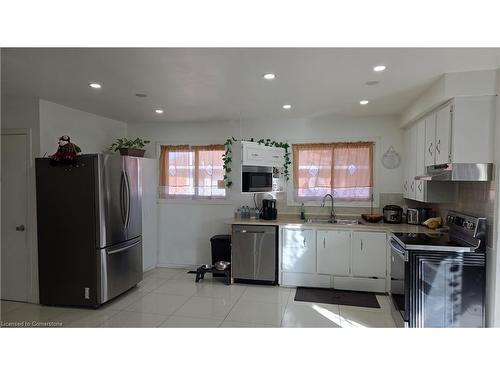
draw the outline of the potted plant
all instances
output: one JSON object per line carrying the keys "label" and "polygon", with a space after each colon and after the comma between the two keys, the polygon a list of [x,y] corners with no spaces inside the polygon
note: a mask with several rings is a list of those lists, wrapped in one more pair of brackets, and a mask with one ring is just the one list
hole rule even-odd
{"label": "potted plant", "polygon": [[121,155],[126,155],[130,156],[143,157],[145,152],[144,148],[146,144],[151,142],[148,140],[144,140],[140,138],[136,138],[135,140],[130,140],[126,138],[117,139],[108,149],[114,151],[119,151]]}

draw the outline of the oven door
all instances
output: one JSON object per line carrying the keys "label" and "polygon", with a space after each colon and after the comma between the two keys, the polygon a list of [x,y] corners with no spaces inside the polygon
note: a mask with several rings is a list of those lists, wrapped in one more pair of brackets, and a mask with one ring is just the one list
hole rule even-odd
{"label": "oven door", "polygon": [[408,252],[404,249],[392,238],[390,239],[391,253],[391,293],[393,308],[399,315],[394,317],[397,325],[401,325],[408,321],[409,307],[409,286],[408,273],[409,269],[408,262]]}
{"label": "oven door", "polygon": [[242,168],[242,192],[272,192],[272,187],[273,171],[272,167],[266,167],[248,166]]}

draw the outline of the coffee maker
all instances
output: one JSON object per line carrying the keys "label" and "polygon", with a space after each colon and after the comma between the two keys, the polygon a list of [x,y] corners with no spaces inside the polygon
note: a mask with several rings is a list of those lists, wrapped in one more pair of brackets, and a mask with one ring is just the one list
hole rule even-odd
{"label": "coffee maker", "polygon": [[262,202],[262,211],[261,218],[264,220],[276,220],[277,218],[276,199],[263,199]]}

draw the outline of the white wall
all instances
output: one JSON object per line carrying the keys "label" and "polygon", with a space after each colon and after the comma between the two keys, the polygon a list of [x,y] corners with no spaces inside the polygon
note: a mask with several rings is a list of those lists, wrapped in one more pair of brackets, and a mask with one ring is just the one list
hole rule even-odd
{"label": "white wall", "polygon": [[57,142],[60,136],[65,135],[69,135],[72,142],[76,144],[81,148],[83,153],[100,153],[105,151],[115,139],[125,137],[127,133],[127,126],[125,123],[61,105],[44,100],[40,100],[39,106],[40,110],[40,155],[51,155],[57,151]]}
{"label": "white wall", "polygon": [[497,70],[483,70],[481,71],[455,72],[443,74],[435,83],[418,98],[401,114],[400,121],[401,126],[405,126],[414,121],[437,106],[454,97],[469,96],[495,95],[497,91],[496,82]]}
{"label": "white wall", "polygon": [[[496,183],[496,197],[495,218],[496,222],[494,238],[496,238],[496,245],[490,252],[490,258],[488,259],[487,296],[489,303],[487,307],[487,314],[489,326],[500,327],[500,257],[498,254],[498,244],[500,244],[500,201],[498,192],[500,191],[500,182],[498,176],[500,176],[500,147],[495,147],[495,176],[497,176],[495,183]],[[500,144],[500,67],[497,72],[496,125],[494,135],[494,141],[496,145]]]}
{"label": "white wall", "polygon": [[141,165],[142,189],[142,220],[143,260],[143,270],[146,271],[155,268],[158,262],[158,207],[157,203],[158,167],[158,163],[157,159],[141,158]]}
{"label": "white wall", "polygon": [[[205,144],[222,143],[233,135],[236,139],[263,138],[292,142],[324,142],[344,140],[376,140],[379,152],[375,157],[375,172],[379,190],[383,193],[401,193],[402,169],[388,170],[382,167],[380,157],[392,144],[398,152],[402,152],[402,131],[399,127],[398,117],[362,117],[352,118],[340,117],[305,119],[286,119],[278,120],[272,119],[235,121],[204,123],[129,124],[128,137],[141,137],[152,141],[147,150],[147,156],[158,158],[158,145],[172,143]],[[243,204],[253,205],[250,197],[231,193],[229,201],[220,204],[209,202],[196,202],[182,203],[163,200],[159,202],[158,212],[159,218],[158,226],[159,234],[159,265],[198,265],[210,261],[210,237],[216,234],[228,233],[230,229],[224,222],[232,217],[236,206]]]}

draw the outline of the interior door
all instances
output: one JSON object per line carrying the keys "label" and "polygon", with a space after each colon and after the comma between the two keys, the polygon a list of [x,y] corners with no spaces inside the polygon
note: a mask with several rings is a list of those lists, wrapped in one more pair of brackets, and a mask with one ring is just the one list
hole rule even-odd
{"label": "interior door", "polygon": [[142,207],[141,203],[142,197],[142,188],[140,163],[138,158],[132,157],[123,157],[124,168],[123,169],[125,186],[124,195],[125,196],[124,200],[126,205],[125,209],[126,213],[125,217],[126,231],[127,239],[132,239],[141,235],[142,231]]}
{"label": "interior door", "polygon": [[31,255],[28,243],[28,224],[27,217],[29,154],[29,134],[1,134],[1,179],[2,183],[1,200],[1,228],[2,232],[1,241],[1,299],[30,302],[31,280]]}
{"label": "interior door", "polygon": [[126,213],[124,205],[124,195],[125,185],[123,173],[123,165],[122,157],[117,155],[99,155],[98,171],[99,177],[99,221],[100,239],[98,247],[103,248],[127,240],[125,225],[126,219]]}

